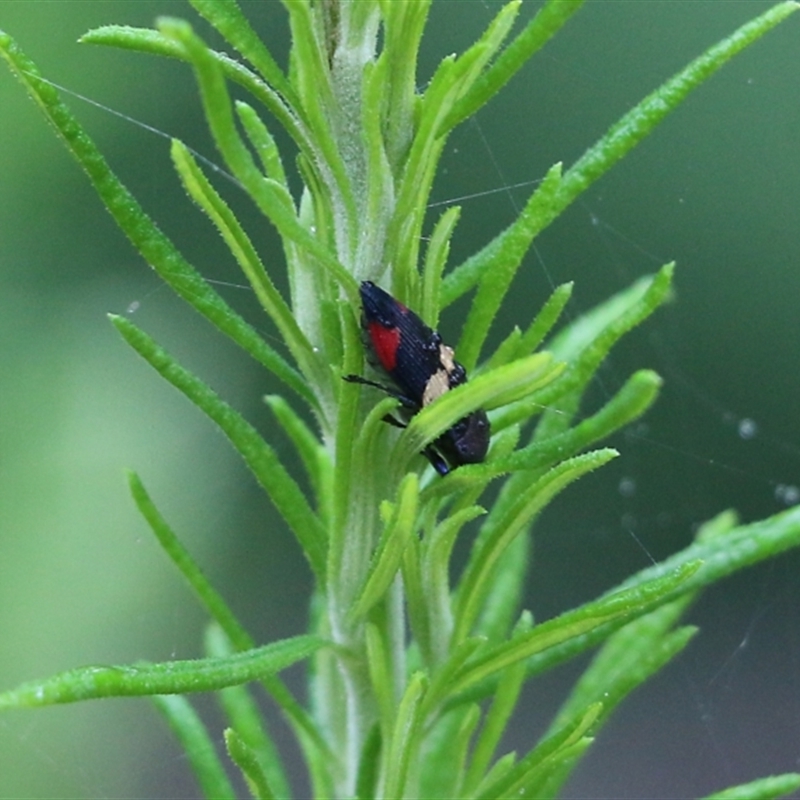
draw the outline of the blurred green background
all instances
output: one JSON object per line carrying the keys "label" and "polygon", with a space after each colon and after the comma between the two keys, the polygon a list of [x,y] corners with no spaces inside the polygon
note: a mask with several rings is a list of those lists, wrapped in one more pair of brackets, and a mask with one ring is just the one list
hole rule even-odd
{"label": "blurred green background", "polygon": [[[124,346],[105,318],[106,312],[127,313],[241,410],[287,454],[260,397],[277,388],[268,376],[172,298],[113,225],[83,176],[14,79],[0,72],[0,688],[81,664],[198,656],[204,618],[135,512],[126,491],[124,468],[137,469],[157,503],[260,642],[301,631],[310,581],[297,548],[220,434]],[[677,259],[676,301],[624,342],[598,376],[589,403],[602,403],[636,367],[653,366],[667,379],[660,403],[637,428],[617,440],[623,457],[568,491],[540,520],[528,603],[540,620],[581,602],[687,543],[698,523],[726,507],[736,507],[747,521],[775,513],[798,499],[800,456],[798,310],[800,306],[800,14],[727,66],[538,240],[512,291],[502,326],[527,322],[555,283],[576,280],[572,317],[669,260]],[[619,712],[569,785],[568,797],[693,797],[728,784],[798,767],[800,704],[797,556],[789,556],[729,581],[704,597],[690,616],[704,631],[684,656]],[[464,206],[451,257],[456,264],[511,221],[535,182],[555,160],[569,165],[626,110],[704,49],[771,4],[754,0],[590,2],[493,104],[452,136],[432,201]],[[0,716],[0,798],[194,797],[196,792],[183,758],[146,700],[117,700]],[[0,27],[13,35],[49,78],[70,90],[183,140],[213,159],[191,75],[183,65],[74,43],[86,29],[110,22],[149,26],[159,13],[196,18],[184,2],[0,2]],[[120,175],[195,265],[268,336],[273,336],[212,229],[186,198],[169,164],[167,140],[77,98],[66,98]],[[470,44],[499,7],[495,1],[434,2],[418,80],[424,85],[439,58]],[[580,664],[531,687],[511,746],[522,750],[543,729]],[[288,42],[284,14],[277,0],[251,1],[243,7],[282,63]],[[281,253],[268,226],[241,203],[266,263],[280,273]],[[446,338],[457,340],[458,308],[442,322]],[[215,724],[213,705],[200,699],[201,708]]]}

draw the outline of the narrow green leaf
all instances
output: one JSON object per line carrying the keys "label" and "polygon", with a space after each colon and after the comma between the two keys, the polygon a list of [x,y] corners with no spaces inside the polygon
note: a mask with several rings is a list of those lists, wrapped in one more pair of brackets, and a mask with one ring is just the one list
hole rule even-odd
{"label": "narrow green leaf", "polygon": [[450,648],[453,624],[451,604],[450,581],[450,562],[452,550],[457,536],[466,523],[487,512],[479,506],[472,505],[451,514],[439,523],[429,535],[425,537],[422,546],[421,584],[425,599],[424,606],[427,631],[426,639],[419,643],[432,666],[444,662]]}
{"label": "narrow green leaf", "polygon": [[[520,344],[522,339],[522,332],[518,325],[514,325],[511,330],[489,358],[482,365],[484,369],[491,369],[511,362],[519,357]],[[474,374],[479,374],[480,368],[473,373]]]}
{"label": "narrow green leaf", "polygon": [[[534,237],[543,226],[542,221],[549,217],[550,209],[561,179],[561,165],[557,164],[551,168],[538,188],[532,195],[514,224],[474,257],[478,261],[485,259],[481,268],[482,278],[468,315],[458,347],[459,357],[469,373],[476,364],[487,335],[511,284]],[[464,269],[469,270],[469,265],[465,262]]]}
{"label": "narrow green leaf", "polygon": [[458,505],[465,507],[475,502],[483,493],[489,484],[497,475],[493,469],[485,469],[488,465],[484,463],[464,465],[455,470],[451,470],[447,475],[429,483],[421,493],[421,503],[423,507],[428,503],[445,500],[453,497],[457,498]]}
{"label": "narrow green leaf", "polygon": [[306,374],[317,374],[320,369],[313,356],[312,347],[299,327],[290,309],[270,278],[251,241],[228,206],[210,183],[185,145],[177,140],[173,140],[171,151],[173,162],[185,188],[191,197],[208,216],[217,228],[249,282],[262,306],[274,322],[287,346]]}
{"label": "narrow green leaf", "polygon": [[[223,599],[210,583],[187,549],[182,544],[155,506],[137,475],[130,471],[128,475],[130,490],[138,508],[152,529],[165,551],[175,564],[205,608],[235,649],[240,651],[251,650],[254,646],[253,640],[226,605]],[[327,748],[306,712],[277,677],[273,675],[262,678],[262,683],[286,716],[301,744],[306,750],[315,749],[326,752]],[[219,651],[221,637],[212,630],[210,641],[216,642]]]}
{"label": "narrow green leaf", "polygon": [[[289,107],[279,93],[239,61],[223,53],[212,51],[212,57],[216,60],[226,77],[244,88],[269,110],[298,146],[302,152],[310,156],[315,152],[307,130],[295,114],[295,109]],[[186,62],[190,61],[187,51],[181,44],[154,30],[128,26],[108,25],[89,31],[78,40],[82,43],[111,46],[163,57],[172,58]]]}
{"label": "narrow green leaf", "polygon": [[[352,443],[352,470],[359,470],[359,486],[363,486],[365,494],[369,492],[370,496],[379,497],[384,493],[379,488],[383,476],[375,474],[374,464],[380,460],[380,450],[386,447],[387,426],[384,417],[397,409],[397,399],[385,397],[369,410],[360,428],[354,427],[354,433],[355,439]],[[355,386],[347,391],[357,398],[360,390]]]}
{"label": "narrow green leaf", "polygon": [[[597,412],[563,433],[530,444],[517,450],[504,458],[499,458],[490,465],[494,471],[513,471],[527,469],[543,469],[564,458],[572,455],[606,438],[638,418],[647,411],[657,398],[663,382],[659,375],[649,370],[641,370],[633,374],[611,399]],[[502,430],[508,425],[522,422],[538,410],[538,403],[522,401],[499,415],[493,421],[493,429]]]}
{"label": "narrow green leaf", "polygon": [[453,695],[464,691],[517,662],[584,634],[612,621],[618,624],[636,618],[691,588],[692,579],[703,566],[696,560],[682,565],[659,577],[630,589],[619,591],[548,621],[538,624],[530,633],[515,637],[508,642],[488,649],[458,670],[448,687],[448,692]]}
{"label": "narrow green leaf", "polygon": [[159,25],[161,32],[184,46],[194,66],[203,101],[205,112],[216,144],[230,170],[246,189],[259,208],[275,226],[285,241],[292,242],[311,253],[331,274],[348,295],[354,306],[358,300],[358,284],[337,259],[297,218],[291,198],[281,184],[264,177],[258,169],[249,150],[241,139],[235,125],[231,100],[228,93],[222,70],[211,52],[186,23],[179,20],[161,19]]}
{"label": "narrow green leaf", "polygon": [[210,800],[236,800],[236,794],[215,749],[214,744],[204,724],[187,699],[181,696],[153,696],[153,702],[166,719],[181,744],[204,797]]}
{"label": "narrow green leaf", "polygon": [[93,142],[62,102],[53,86],[41,80],[39,70],[21,51],[11,37],[0,31],[0,52],[66,144],[71,153],[88,175],[93,186],[116,222],[144,258],[173,290],[227,336],[313,406],[317,404],[305,381],[270,347],[264,342],[255,330],[228,306],[225,302],[181,255],[170,241],[157,227],[130,193],[116,177]]}
{"label": "narrow green leaf", "polygon": [[793,793],[800,788],[800,773],[787,773],[782,775],[767,777],[733,787],[706,796],[701,800],[775,800]]}
{"label": "narrow green leaf", "polygon": [[440,217],[437,221],[427,246],[423,271],[421,311],[421,317],[435,330],[438,326],[438,316],[440,308],[440,296],[442,275],[448,258],[451,238],[460,215],[461,209],[457,206],[451,206]]}
{"label": "narrow green leaf", "polygon": [[495,564],[488,582],[489,588],[475,626],[476,633],[486,637],[489,641],[496,642],[506,639],[515,620],[519,614],[526,588],[532,547],[531,536],[517,536],[510,543]]}
{"label": "narrow green leaf", "polygon": [[406,689],[398,708],[391,740],[384,763],[385,767],[384,787],[381,796],[388,798],[400,798],[405,796],[406,781],[411,763],[418,755],[417,750],[420,744],[419,729],[423,721],[421,711],[423,706],[422,700],[427,684],[427,679],[423,673],[417,672],[411,676],[406,685]]}
{"label": "narrow green leaf", "polygon": [[246,59],[254,66],[268,83],[284,96],[290,105],[297,111],[298,103],[293,88],[264,43],[254,30],[234,0],[190,0],[192,6],[202,16]]}
{"label": "narrow green leaf", "polygon": [[447,128],[452,128],[475,113],[489,100],[502,89],[511,78],[566,22],[582,5],[583,0],[548,0],[523,30],[501,53],[450,113],[446,122]]}
{"label": "narrow green leaf", "polygon": [[[603,713],[594,730],[595,735],[611,714],[633,690],[655,675],[684,650],[700,630],[691,626],[685,626],[666,634],[655,643],[651,652],[642,654],[642,658],[634,665],[629,674],[625,675],[619,674],[608,686],[608,691],[597,691],[596,696],[603,706]],[[548,787],[554,796],[568,778],[571,770],[577,765],[580,755],[576,755],[566,770],[548,777]]]}
{"label": "narrow green leaf", "polygon": [[242,101],[236,101],[235,106],[236,112],[248,138],[260,161],[267,177],[276,182],[288,190],[288,183],[280,152],[274,139],[256,111],[248,104]]}
{"label": "narrow green leaf", "polygon": [[218,658],[113,666],[91,666],[70,670],[42,680],[25,683],[15,689],[0,693],[0,709],[45,706],[108,697],[139,696],[214,691],[230,686],[243,684],[279,672],[292,664],[307,658],[325,644],[323,640],[314,636],[298,636],[223,658]]}
{"label": "narrow green leaf", "polygon": [[[324,34],[311,11],[311,4],[305,0],[294,2],[290,0],[282,0],[289,17],[293,47],[290,79],[299,92],[310,121],[310,128],[317,129],[320,116],[324,115],[325,109],[333,107],[333,89],[330,82],[329,53],[325,48],[333,42],[324,40]],[[328,124],[325,120],[320,127],[327,130]]]}
{"label": "narrow green leaf", "polygon": [[[278,395],[266,395],[264,400],[290,439],[301,459],[311,482],[315,494],[321,507],[324,502],[323,498],[326,492],[323,474],[332,468],[328,454],[320,440],[284,398]],[[329,466],[326,470],[326,461]]]}
{"label": "narrow green leaf", "polygon": [[607,717],[630,692],[658,671],[684,648],[698,631],[690,625],[673,631],[673,626],[694,598],[692,593],[687,594],[629,623],[610,636],[572,690],[569,697],[559,710],[550,727],[551,732],[556,730],[581,709],[594,702],[602,702],[604,707],[603,718]]}
{"label": "narrow green leaf", "polygon": [[[561,179],[561,164],[557,163],[550,168],[540,184],[532,194],[518,218],[480,250],[447,275],[442,286],[441,303],[446,308],[496,269],[500,270],[500,287],[507,286],[536,235],[552,220],[552,207]],[[473,307],[472,316],[481,315],[482,327],[486,327],[484,307],[492,306],[488,288]],[[474,350],[476,342],[467,345]],[[484,333],[477,336],[482,342]],[[465,325],[465,336],[468,329]]]}
{"label": "narrow green leaf", "polygon": [[[234,686],[221,690],[219,698],[229,723],[235,732],[237,739],[247,751],[247,764],[254,760],[259,774],[264,775],[267,785],[273,788],[275,796],[286,798],[291,797],[291,792],[278,749],[266,726],[266,721],[247,686]],[[214,657],[224,657],[232,654],[232,644],[219,626],[211,625],[206,629],[205,646],[207,655]],[[244,770],[244,765],[234,758],[237,764]]]}
{"label": "narrow green leaf", "polygon": [[[536,439],[542,439],[565,430],[575,412],[584,388],[592,378],[612,347],[623,336],[646,319],[670,297],[674,264],[667,264],[654,276],[641,280],[582,317],[559,334],[549,345],[555,356],[567,360],[569,367],[560,378],[537,395],[536,401],[547,408],[536,430]],[[587,335],[590,329],[594,329],[594,335]]]}
{"label": "narrow green leaf", "polygon": [[590,736],[585,736],[562,748],[550,757],[533,765],[511,786],[509,797],[516,797],[520,796],[542,798],[555,796],[549,791],[554,778],[558,779],[563,783],[564,776],[568,774],[588,750],[594,742],[594,738]]}
{"label": "narrow green leaf", "polygon": [[128,480],[130,491],[138,509],[149,525],[164,550],[184,577],[212,618],[227,632],[245,646],[239,649],[252,648],[252,642],[222,597],[212,586],[202,570],[159,512],[136,472],[128,471]]}
{"label": "narrow green leaf", "polygon": [[531,354],[541,343],[558,320],[562,311],[571,296],[573,283],[569,282],[556,287],[537,315],[524,333],[517,327],[513,328],[511,332],[479,370],[477,374],[484,369],[490,369]]}
{"label": "narrow green leaf", "polygon": [[[670,570],[700,561],[702,566],[669,596],[664,597],[664,602],[671,601],[683,594],[695,592],[713,584],[736,571],[774,556],[800,545],[800,508],[795,507],[782,513],[750,525],[733,528],[727,534],[714,537],[709,541],[696,542],[660,564],[641,571],[614,589],[612,593],[642,585],[651,579],[666,576]],[[621,626],[615,623],[610,626],[602,626],[582,637],[557,645],[551,649],[534,655],[528,662],[528,678],[546,671],[596,646]],[[485,686],[479,692],[467,693],[464,700],[470,701],[491,691],[491,686]]]}
{"label": "narrow green leaf", "polygon": [[[430,718],[442,711],[442,701],[447,698],[456,676],[460,674],[463,667],[471,658],[487,649],[485,640],[479,637],[470,637],[458,643],[452,643],[447,653],[447,660],[437,666],[435,671],[431,673],[431,682],[425,697],[425,708],[423,717]],[[464,706],[460,702],[457,706]]]}
{"label": "narrow green leaf", "polygon": [[502,518],[488,520],[484,524],[481,536],[474,547],[458,586],[455,613],[454,641],[458,642],[468,636],[485,602],[496,563],[515,537],[526,532],[532,520],[553,497],[581,476],[602,466],[617,455],[616,451],[608,449],[582,455],[563,462],[552,469],[529,487],[525,492],[521,493]]}
{"label": "narrow green leaf", "polygon": [[111,321],[127,342],[163,377],[180,391],[221,428],[291,528],[301,545],[312,569],[320,580],[324,580],[326,534],[299,487],[281,464],[275,452],[246,420],[200,380],[182,367],[147,335],[122,316],[109,315]]}
{"label": "narrow green leaf", "polygon": [[417,84],[417,65],[420,42],[432,0],[421,0],[411,3],[398,3],[391,0],[381,0],[381,11],[383,18],[384,47],[379,59],[387,61],[386,72],[386,90],[381,110],[385,131],[386,150],[393,173],[397,175],[406,156],[414,133],[414,111],[418,107]]}
{"label": "narrow green leaf", "polygon": [[363,185],[357,186],[357,195],[366,195],[366,203],[362,199],[363,218],[360,222],[361,227],[372,233],[364,242],[369,249],[368,254],[362,250],[359,260],[370,267],[381,262],[384,241],[382,233],[387,221],[387,210],[393,203],[393,185],[391,169],[385,147],[384,130],[384,117],[375,111],[381,106],[387,87],[387,60],[381,59],[376,62],[369,61],[364,65],[362,77],[363,82],[360,125],[362,129],[366,163],[360,176]]}
{"label": "narrow green leaf", "polygon": [[[655,128],[657,124],[687,96],[689,92],[707,79],[728,60],[798,9],[798,4],[792,0],[773,7],[762,15],[743,26],[732,35],[710,49],[627,113],[565,173],[549,201],[544,214],[537,219],[535,233],[539,233],[584,191]],[[447,306],[475,285],[490,263],[489,258],[505,237],[517,231],[517,221],[482,250],[451,273],[445,280],[442,297],[443,306]],[[573,9],[569,0],[549,4],[546,8],[556,11],[555,19],[566,20]],[[509,64],[518,65],[517,54],[511,53]]]}
{"label": "narrow green leaf", "polygon": [[702,561],[702,567],[686,581],[685,591],[693,591],[704,588],[741,569],[800,545],[800,507],[796,506],[783,512],[759,521],[731,529],[726,534],[695,542],[683,550],[658,564],[645,569],[620,584],[619,589],[636,586],[669,573],[673,569],[698,560]]}
{"label": "narrow green leaf", "polygon": [[[572,429],[538,440],[512,454],[500,455],[489,463],[480,467],[482,472],[499,474],[508,470],[541,470],[549,467],[606,437],[622,426],[637,418],[654,402],[661,384],[660,377],[646,369],[634,374],[610,401],[594,415],[585,419]],[[534,413],[541,410],[537,394],[529,400],[508,409],[493,419],[493,428],[501,430],[509,423],[516,425]],[[506,506],[526,487],[529,481],[522,472],[511,476],[493,506],[491,515],[497,517],[505,513]]]}
{"label": "narrow green leaf", "polygon": [[453,68],[454,56],[447,56],[441,62],[423,97],[416,102],[418,110],[413,139],[407,154],[403,158],[394,212],[386,236],[387,247],[386,260],[393,265],[393,294],[406,302],[414,296],[412,292],[416,281],[420,238],[427,209],[427,203],[437,163],[446,139],[436,136],[440,112],[453,88],[453,81],[444,79],[445,69]]}
{"label": "narrow green leaf", "polygon": [[520,0],[513,0],[502,8],[477,42],[458,58],[449,55],[441,61],[418,105],[415,134],[404,161],[403,172],[398,184],[397,198],[392,221],[387,234],[388,244],[398,247],[387,251],[386,258],[394,267],[394,293],[402,299],[407,299],[416,280],[420,237],[426,213],[426,207],[437,163],[447,139],[447,130],[443,124],[449,111],[474,81],[487,61],[496,51],[509,29],[518,10]]}
{"label": "narrow green leaf", "polygon": [[471,797],[477,796],[483,791],[485,787],[490,786],[499,781],[513,768],[516,762],[516,752],[513,751],[506,754],[497,760]]}
{"label": "narrow green leaf", "polygon": [[646,136],[675,108],[681,103],[692,90],[706,81],[729,60],[800,8],[797,2],[790,0],[776,5],[741,27],[731,35],[710,48],[648,96],[624,116],[566,172],[553,210],[558,214]]}
{"label": "narrow green leaf", "polygon": [[344,354],[344,328],[354,316],[355,307],[350,306],[348,301],[338,296],[338,291],[333,286],[328,278],[324,276],[324,282],[320,287],[321,296],[314,297],[314,302],[318,305],[320,317],[321,349],[327,360],[327,375],[334,384],[334,388],[327,394],[335,397],[341,386],[340,382],[341,375],[338,370],[339,366],[343,364]]}
{"label": "narrow green leaf", "polygon": [[726,535],[736,527],[739,522],[738,514],[734,511],[729,509],[721,512],[711,519],[702,524],[695,535],[695,541],[700,542],[705,542],[717,537]]}
{"label": "narrow green leaf", "polygon": [[441,764],[438,768],[450,778],[451,790],[445,797],[463,797],[462,789],[467,771],[467,759],[472,743],[473,736],[481,718],[481,710],[478,704],[464,706],[459,726],[450,740],[447,750],[447,764]]}
{"label": "narrow green leaf", "polygon": [[586,737],[559,752],[555,758],[549,760],[538,769],[534,769],[519,791],[527,796],[541,798],[557,798],[560,788],[564,785],[574,769],[594,742],[594,737]]}
{"label": "narrow green leaf", "polygon": [[[672,626],[695,597],[695,593],[689,593],[622,627],[607,640],[588,668],[583,674],[551,724],[550,731],[554,732],[589,703],[602,702],[603,711],[593,730],[595,736],[615,710],[630,693],[658,672],[682,651],[699,631],[691,625],[672,630]],[[548,777],[548,790],[554,794],[558,792],[577,763],[577,758],[565,770]]]}
{"label": "narrow green leaf", "polygon": [[234,728],[227,728],[224,733],[227,751],[231,759],[241,770],[252,796],[257,800],[272,800],[277,797],[270,784],[254,752],[237,733]]}
{"label": "narrow green leaf", "polygon": [[392,518],[385,529],[372,560],[365,584],[349,613],[350,622],[354,622],[361,618],[377,603],[383,599],[399,570],[407,544],[415,530],[418,496],[419,492],[418,477],[416,473],[407,473],[398,490],[398,499],[393,512]]}
{"label": "narrow green leaf", "polygon": [[370,681],[378,709],[378,718],[382,741],[389,741],[396,714],[396,698],[394,692],[396,682],[392,675],[386,645],[383,639],[383,632],[376,624],[368,623],[365,626],[365,639],[367,654],[367,665],[370,677]]}
{"label": "narrow green leaf", "polygon": [[564,360],[571,361],[575,359],[591,345],[612,326],[618,325],[620,320],[634,319],[638,320],[644,316],[646,307],[652,307],[670,298],[671,283],[674,272],[674,263],[665,264],[655,275],[645,275],[582,314],[561,330],[548,342],[548,350]]}
{"label": "narrow green leaf", "polygon": [[[381,734],[380,728],[376,723],[372,727],[365,740],[360,759],[355,794],[355,798],[370,798],[377,797],[377,788],[379,777],[380,755],[384,740]],[[315,793],[314,797],[330,796]]]}
{"label": "narrow green leaf", "polygon": [[432,663],[431,648],[431,612],[428,601],[427,588],[423,581],[421,563],[422,539],[412,536],[405,550],[401,568],[406,607],[411,640],[419,652],[414,654],[415,662],[413,666],[417,667],[417,659],[420,665],[429,667]]}
{"label": "narrow green leaf", "polygon": [[358,210],[352,187],[331,124],[331,115],[339,107],[334,98],[334,90],[331,83],[328,55],[325,45],[331,43],[321,42],[318,34],[322,32],[316,24],[309,3],[284,0],[283,4],[288,12],[292,43],[290,79],[299,94],[303,114],[309,133],[313,138],[315,150],[315,167],[321,170],[321,175],[329,191],[334,197],[334,203],[345,209],[345,220],[340,222],[341,233],[351,245],[355,244],[352,240],[357,228]]}
{"label": "narrow green leaf", "polygon": [[568,282],[556,287],[528,328],[524,333],[520,345],[520,356],[526,355],[536,349],[549,333],[560,317],[563,310],[572,295],[574,282]]}
{"label": "narrow green leaf", "polygon": [[512,0],[504,5],[488,25],[479,39],[453,63],[452,73],[460,85],[458,96],[449,101],[445,109],[447,113],[436,132],[437,136],[443,136],[450,132],[465,117],[459,117],[454,107],[461,102],[468,93],[472,91],[486,65],[496,54],[512,27],[521,6],[521,0]]}
{"label": "narrow green leaf", "polygon": [[478,705],[465,705],[438,715],[427,728],[424,743],[424,757],[420,760],[418,785],[413,796],[420,798],[436,798],[440,800],[450,800],[450,798],[465,798],[470,796],[461,787],[463,783],[464,767],[462,756],[463,748],[469,744],[468,739],[474,731],[473,721],[479,709]]}
{"label": "narrow green leaf", "polygon": [[[525,666],[523,661],[506,670],[498,683],[498,687],[473,750],[471,761],[464,782],[464,793],[469,796],[473,795],[476,788],[485,776],[500,740],[515,709],[525,678]],[[529,617],[525,616],[517,633],[523,633],[530,629],[532,623]]]}
{"label": "narrow green leaf", "polygon": [[[386,497],[385,493],[375,491],[375,481],[381,478],[375,471],[369,448],[373,436],[377,435],[378,420],[371,413],[363,424],[359,412],[359,386],[341,380],[335,447],[335,466],[331,496],[331,519],[327,569],[332,586],[343,578],[345,563],[359,581],[367,569],[373,533],[371,523],[360,514],[354,519],[351,512],[352,487],[358,487],[365,497]],[[352,311],[342,317],[343,359],[343,374],[359,373],[363,366],[363,350],[359,325]],[[351,601],[359,586],[354,582],[347,591]],[[394,401],[389,400],[386,409],[392,406]]]}
{"label": "narrow green leaf", "polygon": [[[549,766],[548,762],[557,762],[563,758],[571,756],[576,745],[582,750],[592,741],[584,736],[592,727],[602,709],[602,704],[597,703],[586,708],[559,731],[546,739],[521,759],[498,780],[489,786],[484,786],[478,796],[479,800],[489,800],[500,797],[528,796],[528,785],[538,777],[537,772]],[[542,795],[532,794],[529,796],[538,797]]]}

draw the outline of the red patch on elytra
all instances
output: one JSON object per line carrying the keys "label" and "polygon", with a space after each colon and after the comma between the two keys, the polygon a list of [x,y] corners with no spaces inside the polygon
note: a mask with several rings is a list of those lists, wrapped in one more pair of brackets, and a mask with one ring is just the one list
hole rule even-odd
{"label": "red patch on elytra", "polygon": [[395,369],[397,352],[400,345],[401,334],[398,328],[388,328],[377,322],[370,322],[368,325],[368,332],[375,352],[383,368],[391,373]]}

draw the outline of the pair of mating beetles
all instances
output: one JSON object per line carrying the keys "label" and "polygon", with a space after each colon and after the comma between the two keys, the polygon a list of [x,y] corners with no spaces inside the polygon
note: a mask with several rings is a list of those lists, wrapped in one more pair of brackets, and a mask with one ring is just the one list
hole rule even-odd
{"label": "pair of mating beetles", "polygon": [[[431,329],[411,310],[369,280],[359,286],[363,309],[362,321],[372,349],[380,365],[396,384],[400,391],[355,375],[346,375],[344,380],[375,387],[398,399],[409,415],[413,415],[452,389],[467,381],[466,370],[455,359],[453,349],[444,344],[439,333]],[[461,465],[482,462],[487,454],[490,437],[490,424],[485,411],[479,409],[461,418],[422,452],[441,476]],[[387,417],[386,421],[401,427],[406,425],[393,417]]]}

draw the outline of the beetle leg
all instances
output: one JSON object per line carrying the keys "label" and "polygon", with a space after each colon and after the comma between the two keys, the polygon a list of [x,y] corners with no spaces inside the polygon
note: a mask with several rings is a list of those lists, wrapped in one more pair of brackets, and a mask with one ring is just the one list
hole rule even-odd
{"label": "beetle leg", "polygon": [[351,374],[343,376],[343,380],[351,383],[355,383],[368,386],[379,389],[388,395],[396,399],[406,408],[415,413],[420,410],[420,405],[407,396],[383,384],[369,380],[357,375]]}

